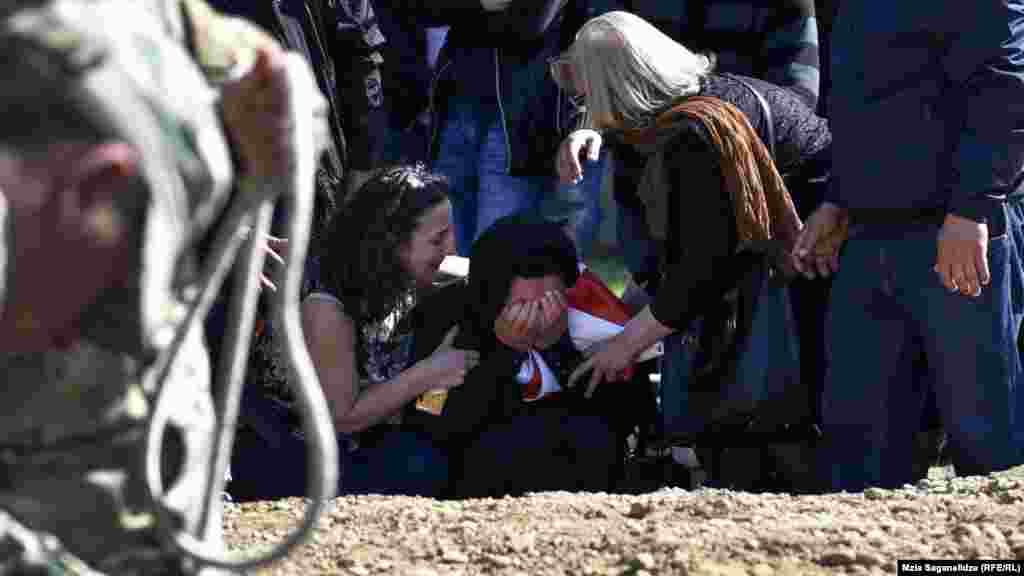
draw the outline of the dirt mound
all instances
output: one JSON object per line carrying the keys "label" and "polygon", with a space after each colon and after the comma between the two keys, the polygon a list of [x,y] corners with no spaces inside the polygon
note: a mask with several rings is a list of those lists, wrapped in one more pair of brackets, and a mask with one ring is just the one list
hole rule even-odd
{"label": "dirt mound", "polygon": [[[518,498],[448,502],[406,497],[348,497],[335,500],[309,543],[266,574],[295,575],[327,574],[432,576],[490,574],[501,575],[621,575],[670,574],[738,576],[806,575],[829,573],[862,574],[894,574],[896,559],[977,558],[1024,559],[1024,466],[992,476],[948,479],[937,473],[915,486],[893,491],[872,489],[862,494],[837,494],[821,496],[758,495],[711,489],[688,491],[668,489],[640,496],[597,494],[544,493]],[[232,548],[250,549],[276,541],[295,525],[304,505],[302,499],[226,506],[224,535]]]}

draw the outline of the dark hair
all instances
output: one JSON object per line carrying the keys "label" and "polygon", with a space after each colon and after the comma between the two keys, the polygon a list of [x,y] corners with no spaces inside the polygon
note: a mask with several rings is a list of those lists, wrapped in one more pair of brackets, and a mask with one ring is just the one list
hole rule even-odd
{"label": "dark hair", "polygon": [[425,212],[447,199],[448,185],[444,176],[433,174],[419,164],[387,168],[376,173],[344,202],[331,218],[319,242],[320,270],[320,284],[344,303],[347,313],[360,322],[376,322],[387,316],[413,287],[413,280],[403,267],[399,255],[399,247],[408,241]]}
{"label": "dark hair", "polygon": [[467,290],[466,322],[482,334],[487,334],[506,302],[514,278],[539,278],[550,275],[558,275],[567,288],[575,284],[579,273],[575,246],[562,227],[534,214],[523,213],[500,218],[478,238],[471,248],[469,278]]}

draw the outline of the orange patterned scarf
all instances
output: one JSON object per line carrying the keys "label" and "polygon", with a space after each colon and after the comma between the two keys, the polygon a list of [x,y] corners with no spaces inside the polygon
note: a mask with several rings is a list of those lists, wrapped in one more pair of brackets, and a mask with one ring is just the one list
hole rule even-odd
{"label": "orange patterned scarf", "polygon": [[[705,128],[718,155],[726,189],[733,201],[740,250],[775,239],[780,241],[785,251],[791,249],[802,226],[791,197],[769,151],[743,112],[728,102],[707,96],[692,96],[657,117],[654,126],[625,131],[621,137],[625,143],[641,146],[649,146],[664,142],[665,130],[671,128],[680,116],[696,120]],[[668,223],[667,194],[680,192],[663,185],[652,185],[648,174],[639,193],[648,207],[648,220],[655,235],[663,237]],[[654,168],[664,171],[659,162]]]}

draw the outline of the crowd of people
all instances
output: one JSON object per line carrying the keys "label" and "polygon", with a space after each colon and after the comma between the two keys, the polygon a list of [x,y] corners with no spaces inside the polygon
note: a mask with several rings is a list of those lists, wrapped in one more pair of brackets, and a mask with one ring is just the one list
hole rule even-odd
{"label": "crowd of people", "polygon": [[[7,0],[0,13],[0,381],[0,563],[18,573],[65,573],[74,558],[108,574],[195,573],[218,564],[221,488],[238,501],[318,494],[404,494],[443,498],[502,496],[545,490],[633,491],[700,484],[699,464],[710,486],[800,493],[897,487],[922,477],[940,457],[960,474],[983,474],[1024,463],[1024,397],[1019,340],[1024,298],[1024,1],[935,1],[924,11],[907,3],[792,0]],[[617,249],[629,271],[626,293],[617,297],[586,265],[602,218],[601,189],[613,189]],[[263,251],[292,274],[256,273]],[[300,223],[310,188],[316,188],[311,232]],[[254,333],[238,331],[251,310],[263,282]],[[448,275],[455,256],[468,258],[468,273]],[[246,258],[229,273],[232,252],[244,242]],[[324,447],[319,475],[306,451]],[[306,410],[322,416],[311,427],[299,423]],[[268,209],[284,188],[293,202]],[[270,300],[284,301],[280,317],[267,313]]]}
{"label": "crowd of people", "polygon": [[[1022,170],[1018,115],[1024,90],[1022,6],[998,1],[969,14],[950,3],[923,27],[895,8],[868,3],[842,8],[833,33],[833,3],[722,0],[674,4],[572,0],[341,1],[333,10],[297,0],[220,6],[279,30],[288,46],[327,45],[309,56],[335,113],[346,177],[323,179],[316,253],[307,267],[308,293],[301,304],[307,342],[330,405],[344,459],[340,493],[394,493],[452,497],[511,494],[540,489],[626,489],[638,437],[656,447],[695,447],[712,484],[799,492],[898,486],[922,477],[941,451],[960,474],[982,473],[1024,462],[1023,394],[1017,384],[1020,283],[1017,191]],[[304,490],[304,449],[283,370],[275,369],[272,326],[255,345],[229,493],[239,499],[297,496]],[[614,191],[618,247],[629,273],[622,332],[587,350],[573,345],[566,318],[575,310],[566,302],[598,233],[601,189],[608,177]],[[436,273],[444,257],[455,254],[471,258],[468,279],[438,289]],[[539,394],[529,374],[548,371],[556,393]],[[441,389],[444,408],[431,412],[416,405]],[[659,361],[641,361],[640,355],[658,342],[665,346]],[[284,464],[266,474],[267,455]]]}
{"label": "crowd of people", "polygon": [[[1024,300],[1024,216],[1020,200],[1024,158],[1024,2],[935,2],[927,14],[890,2],[711,0],[670,3],[633,0],[208,0],[215,8],[258,24],[268,37],[304,57],[323,96],[330,143],[318,163],[314,226],[300,307],[304,338],[336,430],[341,466],[338,494],[405,494],[444,498],[498,496],[543,490],[630,491],[643,458],[693,448],[712,485],[800,492],[896,487],[920,478],[941,450],[960,475],[986,473],[1024,463],[1024,396],[1018,340]],[[301,496],[307,488],[307,444],[276,327],[264,313],[253,340],[226,492],[239,501]],[[35,185],[57,174],[101,207],[68,225],[74,234],[94,235],[107,252],[81,281],[102,284],[152,265],[139,262],[98,192],[114,186],[147,166],[116,142],[95,150],[61,149],[68,174],[50,168],[45,155],[0,164],[0,184],[24,247]],[[94,315],[117,299],[84,302],[55,294],[53,282],[22,266],[6,302],[0,327],[4,352],[25,352],[78,340],[79,307]],[[241,175],[276,177],[281,161],[254,106],[237,93],[270,85],[275,65],[266,53],[255,62],[261,77],[225,87],[220,108]],[[617,241],[630,281],[621,299],[610,293],[585,266],[602,220],[601,190],[614,189]],[[227,327],[230,295],[224,290],[206,321],[205,337],[216,360]],[[602,314],[618,327],[597,343],[584,342],[577,321]],[[440,281],[441,264],[456,254],[470,260],[467,276]],[[213,193],[191,215],[211,224],[220,205]],[[283,245],[284,208],[276,210],[268,250]],[[187,145],[206,146],[199,129],[184,135]],[[68,252],[89,247],[68,231]],[[214,172],[193,180],[225,187]],[[141,296],[126,306],[160,308]],[[67,224],[69,208],[45,221]]]}

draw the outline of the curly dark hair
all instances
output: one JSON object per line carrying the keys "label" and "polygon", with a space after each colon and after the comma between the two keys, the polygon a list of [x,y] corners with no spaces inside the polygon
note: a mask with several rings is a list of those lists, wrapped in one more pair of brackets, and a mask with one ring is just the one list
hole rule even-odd
{"label": "curly dark hair", "polygon": [[413,278],[403,269],[398,249],[409,240],[421,217],[429,210],[448,198],[448,183],[444,177],[430,172],[421,164],[392,167],[380,170],[347,199],[331,218],[319,241],[320,279],[322,286],[341,300],[352,317],[359,322],[370,323],[380,321],[396,308],[413,287]]}

